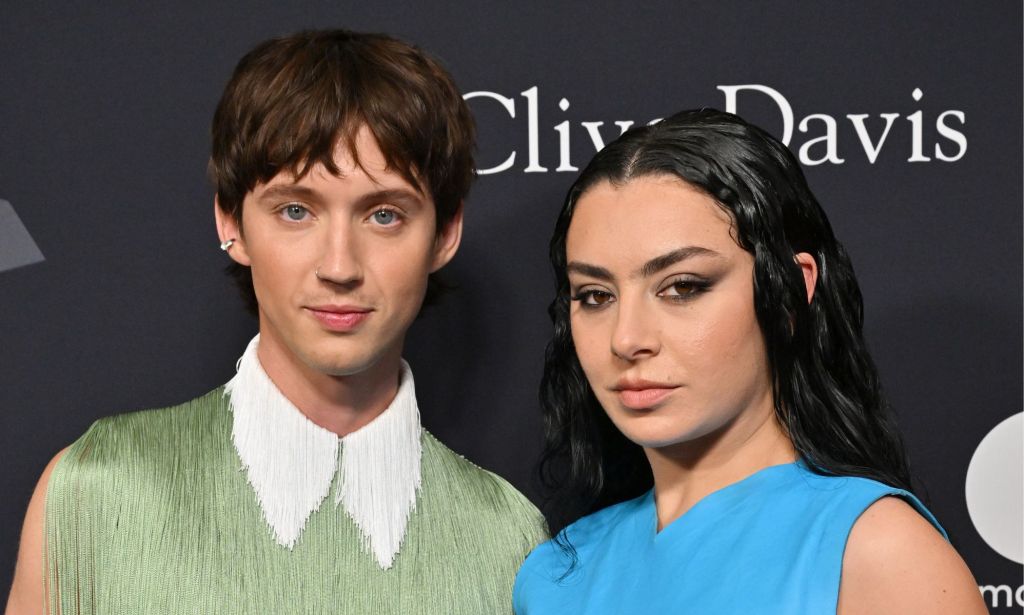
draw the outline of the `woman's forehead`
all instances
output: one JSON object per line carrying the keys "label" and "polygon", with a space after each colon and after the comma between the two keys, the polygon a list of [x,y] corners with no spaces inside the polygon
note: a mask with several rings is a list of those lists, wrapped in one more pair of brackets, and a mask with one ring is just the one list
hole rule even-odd
{"label": "woman's forehead", "polygon": [[728,213],[712,198],[702,191],[672,176],[658,175],[635,178],[623,183],[601,182],[593,186],[578,198],[565,245],[569,259],[600,259],[607,262],[618,261],[625,265],[634,264],[682,247],[697,246],[725,254],[741,249],[732,236],[732,221]]}

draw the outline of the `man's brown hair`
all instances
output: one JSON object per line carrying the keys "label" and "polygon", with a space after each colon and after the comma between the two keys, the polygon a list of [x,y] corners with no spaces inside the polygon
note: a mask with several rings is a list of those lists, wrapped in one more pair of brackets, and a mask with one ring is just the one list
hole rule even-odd
{"label": "man's brown hair", "polygon": [[[373,134],[389,167],[434,201],[438,230],[455,216],[469,190],[474,173],[475,130],[470,112],[448,72],[434,59],[416,47],[386,35],[332,30],[303,32],[262,42],[239,61],[215,112],[212,125],[212,147],[209,170],[221,209],[241,223],[244,195],[286,170],[300,178],[318,163],[337,175],[333,152],[342,143],[355,158],[354,138],[364,124]],[[233,263],[228,270],[235,276],[251,310],[257,311],[250,269]],[[425,302],[429,303],[440,286],[432,276]]]}

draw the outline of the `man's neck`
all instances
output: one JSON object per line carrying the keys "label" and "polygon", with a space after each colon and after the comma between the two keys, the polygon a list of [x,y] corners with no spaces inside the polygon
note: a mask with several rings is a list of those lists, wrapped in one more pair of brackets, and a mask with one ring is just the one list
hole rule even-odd
{"label": "man's neck", "polygon": [[265,372],[282,394],[312,422],[342,437],[359,429],[373,421],[390,405],[398,391],[401,360],[399,349],[358,374],[335,376],[315,370],[306,364],[271,332],[261,332],[257,356]]}

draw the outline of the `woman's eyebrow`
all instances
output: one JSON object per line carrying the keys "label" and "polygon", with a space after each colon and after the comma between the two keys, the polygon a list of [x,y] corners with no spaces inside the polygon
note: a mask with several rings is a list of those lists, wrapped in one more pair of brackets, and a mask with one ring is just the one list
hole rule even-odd
{"label": "woman's eyebrow", "polygon": [[[685,246],[653,258],[648,261],[633,274],[633,278],[642,278],[651,276],[675,264],[694,257],[701,256],[719,258],[723,258],[721,254],[713,250],[698,246]],[[577,261],[571,261],[566,266],[567,271],[605,281],[612,281],[615,277],[608,269],[599,266]]]}
{"label": "woman's eyebrow", "polygon": [[605,281],[612,281],[614,277],[609,270],[598,266],[571,260],[566,266],[567,272],[574,272],[586,276]]}
{"label": "woman's eyebrow", "polygon": [[687,246],[669,252],[660,256],[653,258],[645,263],[634,275],[634,277],[644,278],[655,274],[681,261],[697,256],[708,256],[721,258],[721,255],[713,250],[698,246]]}

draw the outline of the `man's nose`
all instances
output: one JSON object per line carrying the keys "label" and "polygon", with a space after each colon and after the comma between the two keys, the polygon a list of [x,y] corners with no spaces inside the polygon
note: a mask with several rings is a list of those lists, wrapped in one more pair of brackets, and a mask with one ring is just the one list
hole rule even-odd
{"label": "man's nose", "polygon": [[358,239],[352,231],[350,224],[334,224],[326,231],[321,239],[321,249],[322,253],[315,272],[317,278],[321,281],[336,285],[351,286],[359,283],[363,276]]}

